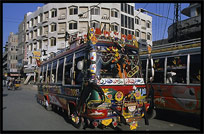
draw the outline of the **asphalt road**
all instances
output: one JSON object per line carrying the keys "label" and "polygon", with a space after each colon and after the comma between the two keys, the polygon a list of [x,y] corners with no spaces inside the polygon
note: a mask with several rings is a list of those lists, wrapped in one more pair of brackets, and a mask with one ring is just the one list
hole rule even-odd
{"label": "asphalt road", "polygon": [[[22,89],[15,91],[11,91],[6,88],[3,88],[3,131],[20,131],[18,130],[27,131],[50,131],[54,130],[59,131],[84,131],[83,129],[79,130],[74,127],[66,118],[62,113],[54,111],[46,111],[45,108],[36,102],[36,97],[37,91],[32,89]],[[149,125],[145,125],[144,120],[141,120],[138,125],[137,131],[173,131],[171,132],[178,131],[190,131],[194,132],[196,131],[200,131],[200,117],[186,114],[169,111],[159,111],[159,115],[157,118],[149,120]],[[88,131],[115,131],[109,127],[104,129],[100,128],[88,128],[84,130]],[[129,127],[122,124],[116,130],[129,131]]]}

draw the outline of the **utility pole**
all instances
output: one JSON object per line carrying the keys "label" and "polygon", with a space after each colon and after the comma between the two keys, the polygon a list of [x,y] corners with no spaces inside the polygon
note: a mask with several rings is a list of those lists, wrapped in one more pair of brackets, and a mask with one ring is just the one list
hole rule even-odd
{"label": "utility pole", "polygon": [[175,3],[174,6],[174,20],[173,21],[174,25],[173,29],[174,33],[173,31],[173,36],[175,40],[175,42],[179,41],[181,39],[179,39],[181,34],[180,33],[181,30],[177,27],[180,27],[181,19],[181,3]]}

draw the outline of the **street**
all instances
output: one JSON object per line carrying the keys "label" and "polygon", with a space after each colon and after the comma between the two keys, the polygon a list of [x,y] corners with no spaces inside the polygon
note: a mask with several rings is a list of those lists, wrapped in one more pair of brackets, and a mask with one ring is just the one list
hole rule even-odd
{"label": "street", "polygon": [[[62,113],[51,111],[47,111],[44,107],[37,103],[36,98],[37,90],[35,89],[28,88],[29,86],[25,87],[15,91],[7,90],[6,86],[3,89],[3,131],[24,130],[31,131],[35,130],[42,131],[48,131],[52,130],[61,131],[76,131],[78,130],[66,119]],[[160,116],[154,119],[149,120],[149,125],[145,125],[144,120],[140,121],[136,130],[137,131],[161,131],[159,130],[166,131],[200,131],[200,119],[198,116],[183,114],[175,112],[165,111],[160,111]],[[104,129],[100,128],[88,128],[84,130],[91,131],[113,131],[115,130],[109,127]],[[122,124],[120,125],[117,130],[125,131],[129,131],[129,127]],[[82,128],[80,131],[84,131]]]}

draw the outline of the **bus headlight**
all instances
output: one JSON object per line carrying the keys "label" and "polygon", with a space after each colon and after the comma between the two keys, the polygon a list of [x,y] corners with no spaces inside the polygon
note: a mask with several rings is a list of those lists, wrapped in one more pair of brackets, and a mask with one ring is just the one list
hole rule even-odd
{"label": "bus headlight", "polygon": [[135,111],[136,107],[137,106],[128,106],[128,110],[131,112]]}
{"label": "bus headlight", "polygon": [[120,91],[118,91],[115,95],[115,100],[120,101],[123,99],[123,93]]}

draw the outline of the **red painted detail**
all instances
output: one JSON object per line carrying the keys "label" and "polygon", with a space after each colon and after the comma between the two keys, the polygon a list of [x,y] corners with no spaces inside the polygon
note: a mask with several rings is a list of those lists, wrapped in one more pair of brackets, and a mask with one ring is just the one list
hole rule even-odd
{"label": "red painted detail", "polygon": [[94,127],[97,127],[98,126],[98,122],[94,121],[92,122],[94,123],[92,123]]}
{"label": "red painted detail", "polygon": [[[185,112],[190,113],[200,113],[200,105],[201,99],[200,101],[201,95],[201,86],[199,85],[175,85],[157,84],[153,84],[153,85],[155,96],[154,101],[155,99],[155,106],[162,109],[168,109],[172,110]],[[150,85],[148,85],[147,94],[150,87]]]}
{"label": "red painted detail", "polygon": [[[111,88],[117,91],[120,91],[125,95],[129,94],[133,89],[133,85],[130,85],[126,86],[102,86],[100,87],[104,89],[107,88]],[[146,87],[146,85],[136,85],[136,87]]]}
{"label": "red painted detail", "polygon": [[46,97],[49,105],[50,101],[49,96],[47,94]]}
{"label": "red painted detail", "polygon": [[[103,110],[91,109],[87,109],[87,113],[88,117],[95,119],[103,119],[107,117],[107,113],[108,109]],[[95,113],[102,113],[104,114],[96,115],[92,115]]]}
{"label": "red painted detail", "polygon": [[116,122],[114,122],[112,123],[115,128],[118,124],[117,122]]}

